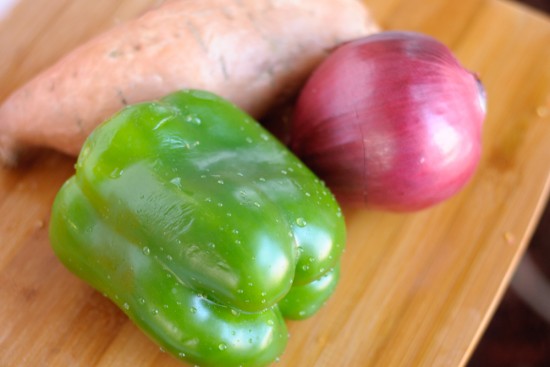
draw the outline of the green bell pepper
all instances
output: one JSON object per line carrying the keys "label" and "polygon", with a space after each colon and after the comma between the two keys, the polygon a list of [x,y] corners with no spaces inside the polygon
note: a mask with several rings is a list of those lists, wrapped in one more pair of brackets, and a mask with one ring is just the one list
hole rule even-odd
{"label": "green bell pepper", "polygon": [[345,225],[340,208],[330,192],[299,160],[249,116],[230,103],[208,92],[189,90],[173,93],[160,101],[129,106],[94,130],[85,143],[76,164],[76,173],[63,186],[54,200],[50,225],[50,240],[56,254],[66,267],[117,304],[130,319],[165,350],[177,357],[204,366],[263,366],[275,360],[284,350],[289,335],[283,318],[301,319],[310,316],[318,310],[333,292],[338,279],[340,258],[345,245]]}

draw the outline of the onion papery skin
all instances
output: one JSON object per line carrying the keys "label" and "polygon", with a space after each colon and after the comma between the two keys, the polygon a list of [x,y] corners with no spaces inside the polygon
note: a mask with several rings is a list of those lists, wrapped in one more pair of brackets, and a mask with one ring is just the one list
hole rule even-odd
{"label": "onion papery skin", "polygon": [[483,120],[486,112],[485,92],[478,78],[463,67],[445,45],[429,36],[412,32],[383,32],[344,44],[331,53],[309,78],[297,100],[290,129],[290,147],[329,187],[341,202],[391,211],[414,211],[429,207],[454,195],[469,181],[476,169],[480,158]]}

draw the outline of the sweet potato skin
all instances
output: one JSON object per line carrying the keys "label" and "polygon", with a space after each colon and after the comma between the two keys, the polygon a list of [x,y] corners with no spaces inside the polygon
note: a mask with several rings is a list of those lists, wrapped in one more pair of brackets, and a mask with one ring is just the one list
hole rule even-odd
{"label": "sweet potato skin", "polygon": [[358,0],[174,0],[166,2],[137,18],[113,28],[77,48],[23,86],[6,99],[0,107],[0,159],[6,164],[15,164],[23,152],[32,147],[47,147],[72,155],[77,155],[85,139],[98,124],[128,104],[157,99],[176,90],[186,88],[205,89],[228,99],[259,119],[271,107],[294,94],[312,70],[334,46],[342,42],[366,35],[378,30],[365,8]]}

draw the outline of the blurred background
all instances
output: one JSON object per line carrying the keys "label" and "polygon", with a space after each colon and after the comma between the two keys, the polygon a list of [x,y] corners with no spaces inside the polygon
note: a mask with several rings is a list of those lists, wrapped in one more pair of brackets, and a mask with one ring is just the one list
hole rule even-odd
{"label": "blurred background", "polygon": [[[546,208],[524,257],[520,263],[514,277],[481,340],[466,367],[550,367],[550,202]],[[550,15],[550,0],[515,0],[519,2]]]}
{"label": "blurred background", "polygon": [[547,206],[527,251],[516,272],[513,279],[472,357],[467,367],[550,367],[550,281],[550,226],[550,205]]}

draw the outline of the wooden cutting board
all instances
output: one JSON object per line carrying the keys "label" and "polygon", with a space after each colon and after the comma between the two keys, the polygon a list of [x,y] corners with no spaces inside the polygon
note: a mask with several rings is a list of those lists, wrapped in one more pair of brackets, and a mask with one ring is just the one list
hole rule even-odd
{"label": "wooden cutting board", "polygon": [[[350,240],[343,261],[343,275],[336,294],[316,316],[306,321],[289,323],[291,342],[277,366],[464,366],[493,312],[530,237],[548,194],[550,165],[550,19],[508,2],[492,0],[370,0],[366,1],[383,28],[415,30],[431,34],[449,45],[466,66],[480,74],[487,87],[489,112],[484,131],[484,149],[481,164],[472,182],[458,195],[442,205],[414,214],[391,214],[362,210],[345,210]],[[63,181],[72,174],[74,160],[55,154],[46,154],[26,168],[0,171],[0,366],[182,366],[147,339],[112,303],[66,271],[52,253],[47,235],[51,202]],[[0,99],[74,46],[120,21],[136,15],[156,1],[152,0],[95,1],[79,0],[19,0],[11,10],[0,9]]]}

